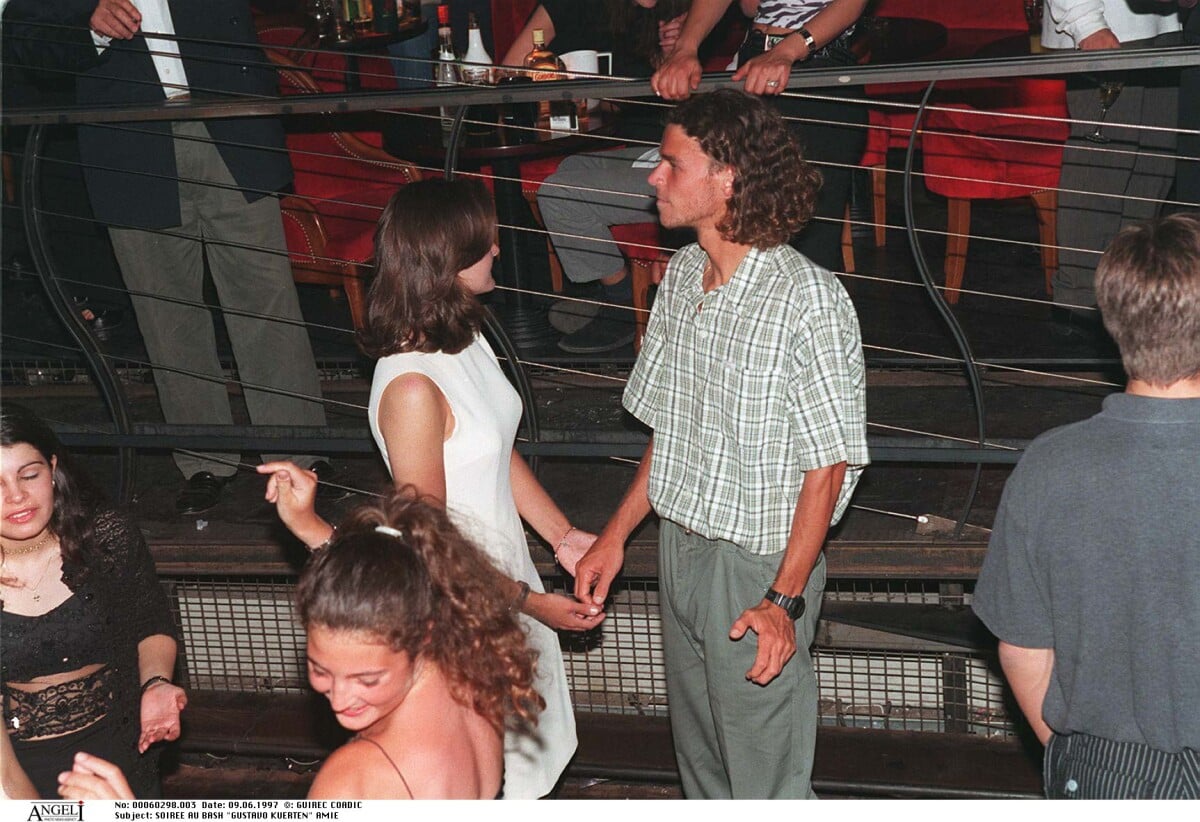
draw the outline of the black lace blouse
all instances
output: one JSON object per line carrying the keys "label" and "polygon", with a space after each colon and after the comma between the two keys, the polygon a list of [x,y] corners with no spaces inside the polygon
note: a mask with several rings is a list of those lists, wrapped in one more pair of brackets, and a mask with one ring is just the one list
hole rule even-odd
{"label": "black lace blouse", "polygon": [[[157,579],[153,562],[139,529],[129,518],[110,509],[97,512],[94,537],[81,562],[64,561],[62,579],[73,595],[48,613],[34,617],[5,613],[0,621],[0,680],[3,686],[4,724],[19,752],[38,746],[41,740],[82,730],[106,718],[118,737],[115,749],[122,753],[122,765],[139,795],[139,785],[152,786],[156,778],[153,758],[138,757],[135,746],[140,728],[140,693],[137,646],[142,639],[158,634],[178,636],[165,595]],[[80,670],[81,676],[49,687],[33,683],[33,679]]]}

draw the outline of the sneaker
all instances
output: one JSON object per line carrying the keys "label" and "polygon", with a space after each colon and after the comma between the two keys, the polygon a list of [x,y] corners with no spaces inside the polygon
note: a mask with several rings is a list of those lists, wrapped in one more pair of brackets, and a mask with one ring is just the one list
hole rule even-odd
{"label": "sneaker", "polygon": [[553,328],[564,334],[572,334],[588,324],[598,313],[600,306],[594,302],[583,302],[572,300],[561,300],[552,305],[548,312],[548,321]]}
{"label": "sneaker", "polygon": [[610,352],[632,343],[635,336],[635,328],[632,310],[605,305],[599,308],[596,317],[578,330],[565,336],[558,342],[558,347],[565,352],[579,354],[590,354]]}

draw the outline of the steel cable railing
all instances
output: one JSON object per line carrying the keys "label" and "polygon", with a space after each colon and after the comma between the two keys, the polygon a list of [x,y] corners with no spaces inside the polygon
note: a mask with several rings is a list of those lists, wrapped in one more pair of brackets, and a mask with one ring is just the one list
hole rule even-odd
{"label": "steel cable railing", "polygon": [[[457,106],[460,115],[458,119],[461,124],[465,118],[466,105],[481,101],[495,102],[495,92],[486,92],[492,95],[490,99],[484,97],[482,92],[476,87],[467,87],[462,89],[448,90],[423,90],[410,95],[403,95],[391,93],[365,92],[360,95],[354,95],[355,99],[349,101],[347,105],[333,107],[343,111],[368,110],[366,106],[359,108],[364,102],[361,98],[371,96],[377,98],[375,109],[385,105],[390,101],[417,103],[423,106],[436,105],[440,99],[456,102],[453,95],[457,94],[462,103]],[[614,81],[583,81],[573,80],[554,85],[561,85],[565,94],[567,84],[579,87],[578,96],[599,97],[609,96],[613,99],[625,100],[627,95],[638,93],[645,94],[644,81],[639,89],[635,80],[625,84],[620,88],[612,88]],[[220,111],[205,111],[205,104],[188,103],[179,105],[170,104],[170,117],[165,117],[161,111],[154,114],[148,112],[138,111],[138,107],[132,107],[126,114],[135,118],[142,115],[147,119],[185,119],[205,113],[222,116],[237,110],[238,103],[223,106]],[[811,76],[795,79],[794,85],[803,85],[806,81],[823,80],[826,85],[835,87],[844,82],[865,82],[864,75],[855,69],[853,75],[846,78],[818,78]],[[921,253],[915,239],[917,234],[937,235],[948,233],[916,227],[911,215],[906,215],[906,226],[914,254],[919,257]],[[993,66],[987,76],[1018,76],[1018,65],[1011,61],[998,61],[1000,65]],[[847,276],[892,283],[900,285],[915,285],[915,283],[898,279],[852,273]],[[973,291],[977,296],[1034,302],[1040,302],[1029,298],[983,291]],[[266,108],[258,108],[254,113],[267,113],[270,108],[275,108],[269,113],[284,113],[285,107],[278,101],[258,101],[255,105],[261,105],[265,102],[271,104]],[[1063,63],[1061,67],[1075,72],[1096,70],[1092,64],[1078,61],[1069,65]],[[517,359],[514,354],[512,359],[517,368],[522,369],[529,367],[551,368],[556,367],[551,364],[541,364]],[[954,67],[968,77],[974,71],[981,77],[983,69],[981,65],[970,66],[959,63]],[[11,122],[22,122],[24,118],[29,118],[29,122],[35,121],[41,116],[27,112],[12,113]],[[962,365],[972,370],[981,367],[1005,367],[995,363],[980,362],[971,367],[968,356],[962,358]],[[531,89],[520,91],[531,99],[543,99],[549,90]],[[308,110],[317,111],[312,105],[314,101],[305,101],[297,107],[293,106],[285,109],[292,111]],[[706,78],[706,84],[720,84],[728,82],[728,75],[719,75],[712,78]],[[82,122],[87,115],[78,111],[70,112],[63,109],[60,113],[67,118],[80,117]],[[1034,245],[1023,241],[1014,241],[1007,238],[988,238],[977,235],[976,239],[992,239],[998,242],[1013,242],[1026,245]],[[445,170],[454,173],[465,173],[456,171],[451,151]],[[909,187],[913,177],[920,173],[907,168],[904,173]],[[939,355],[926,355],[919,352],[903,352],[915,357],[935,359]],[[935,299],[939,287],[926,282],[926,289],[931,291],[931,299]],[[870,77],[870,82],[884,82],[880,78],[886,76],[886,71]],[[349,99],[346,95],[322,95],[334,100],[344,101]],[[904,351],[881,346],[867,346],[873,350],[890,351]],[[1167,61],[1183,59],[1180,53],[1165,55]],[[1053,374],[1053,372],[1041,372],[1028,369],[1013,368],[1012,370],[1043,374]],[[906,73],[904,80],[908,80],[919,75],[921,71]],[[592,90],[607,85],[612,90],[605,93]],[[112,115],[112,111],[99,113],[98,118],[102,120]],[[523,226],[508,226],[508,228],[527,231],[534,230]],[[418,112],[402,112],[416,116],[435,117],[433,114],[423,115]],[[986,441],[982,435],[974,442],[981,447]],[[547,292],[532,291],[531,294],[538,296],[548,296]],[[1031,64],[1021,64],[1022,70],[1028,70]],[[65,277],[63,283],[78,282]],[[286,249],[274,253],[287,254]],[[86,351],[87,346],[81,343],[81,349]],[[401,112],[388,111],[394,116]],[[9,119],[10,112],[6,112],[6,119]],[[1128,55],[1123,55],[1128,64]],[[513,99],[521,99],[519,94]],[[1197,52],[1193,48],[1192,56]],[[26,168],[31,165],[27,161]],[[878,422],[871,425],[880,425]]]}

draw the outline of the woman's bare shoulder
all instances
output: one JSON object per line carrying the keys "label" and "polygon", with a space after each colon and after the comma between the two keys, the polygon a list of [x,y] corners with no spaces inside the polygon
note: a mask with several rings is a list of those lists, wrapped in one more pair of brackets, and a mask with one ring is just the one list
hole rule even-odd
{"label": "woman's bare shoulder", "polygon": [[356,738],[338,748],[322,765],[310,789],[308,796],[314,799],[407,799],[412,798],[395,769],[372,743]]}

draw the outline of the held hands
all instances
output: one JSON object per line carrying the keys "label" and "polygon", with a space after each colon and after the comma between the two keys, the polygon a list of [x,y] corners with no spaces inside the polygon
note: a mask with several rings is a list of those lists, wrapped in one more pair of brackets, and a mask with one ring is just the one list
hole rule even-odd
{"label": "held hands", "polygon": [[120,769],[110,762],[83,752],[77,752],[74,758],[72,770],[60,774],[58,778],[60,796],[72,800],[95,799],[135,799],[134,794]]}
{"label": "held hands", "polygon": [[139,30],[142,18],[139,11],[130,0],[100,0],[89,21],[89,27],[98,34],[112,38],[126,40],[135,36]]}
{"label": "held hands", "polygon": [[156,682],[146,689],[141,698],[141,732],[138,743],[139,753],[143,753],[153,744],[160,741],[170,741],[178,738],[180,734],[180,714],[187,703],[187,696],[182,688],[167,682]]}
{"label": "held hands", "polygon": [[624,555],[623,543],[610,539],[605,539],[603,535],[594,541],[587,553],[577,562],[575,570],[576,582],[574,596],[581,602],[590,602],[597,606],[602,606],[608,594],[611,583],[623,565]]}
{"label": "held hands", "polygon": [[758,646],[754,664],[746,673],[746,678],[764,687],[776,677],[796,652],[795,624],[782,607],[764,600],[757,605],[744,611],[732,625],[729,635],[731,640],[740,640],[749,629],[758,635]]}
{"label": "held hands", "polygon": [[578,562],[588,551],[596,539],[596,535],[572,527],[560,542],[555,553],[555,559],[568,574],[574,576]]}
{"label": "held hands", "polygon": [[599,606],[587,604],[566,595],[530,593],[525,603],[524,612],[552,629],[579,632],[591,630],[603,622],[607,616]]}

